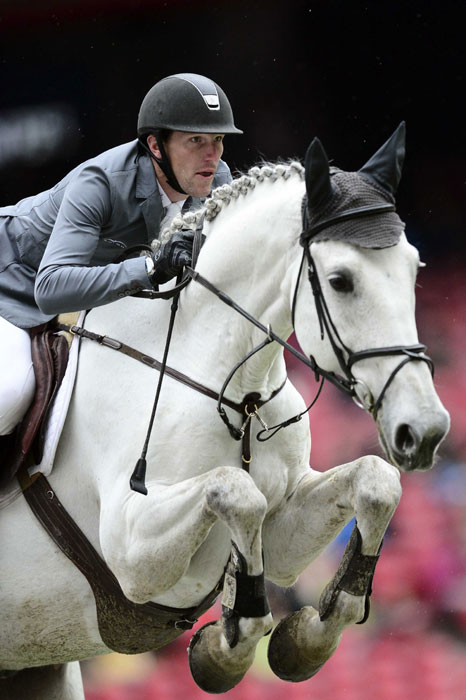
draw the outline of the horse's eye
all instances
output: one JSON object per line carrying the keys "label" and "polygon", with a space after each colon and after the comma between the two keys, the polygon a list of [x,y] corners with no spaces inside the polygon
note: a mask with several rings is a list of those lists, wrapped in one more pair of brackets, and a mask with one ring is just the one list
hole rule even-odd
{"label": "horse's eye", "polygon": [[329,278],[329,282],[331,286],[336,292],[347,293],[352,292],[354,288],[352,279],[349,274],[337,273],[333,273]]}

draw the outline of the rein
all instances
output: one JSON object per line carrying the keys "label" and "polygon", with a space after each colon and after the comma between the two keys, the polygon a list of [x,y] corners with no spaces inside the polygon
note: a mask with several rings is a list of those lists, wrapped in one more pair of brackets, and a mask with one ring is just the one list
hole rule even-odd
{"label": "rein", "polygon": [[[266,431],[269,429],[258,414],[258,410],[276,396],[282,389],[286,382],[286,378],[282,383],[267,399],[261,399],[261,395],[257,392],[252,392],[246,395],[241,403],[234,402],[224,396],[225,390],[234,373],[250,356],[272,341],[267,340],[248,354],[242,361],[237,364],[224,383],[220,393],[216,392],[166,364],[169,343],[173,326],[174,313],[176,313],[178,297],[173,302],[168,336],[163,361],[161,362],[122,342],[104,335],[94,333],[80,326],[63,324],[57,324],[56,329],[68,332],[81,338],[87,339],[128,356],[155,370],[159,371],[160,375],[150,421],[143,449],[130,481],[131,488],[147,496],[147,489],[144,482],[146,464],[145,459],[148,443],[154,420],[162,381],[164,374],[192,389],[208,397],[217,401],[217,409],[222,419],[227,426],[232,437],[236,440],[242,440],[242,456],[243,467],[247,472],[251,461],[250,440],[250,424],[252,417],[257,417]],[[227,406],[241,415],[243,421],[241,428],[237,428],[229,421],[223,405]]]}
{"label": "rein", "polygon": [[146,456],[150,438],[156,413],[166,367],[167,359],[179,300],[179,291],[174,295],[172,300],[170,318],[163,357],[159,373],[159,378],[147,432],[141,455],[137,462],[130,480],[130,488],[146,496],[148,492],[145,484],[146,462]]}
{"label": "rein", "polygon": [[[303,198],[302,209],[303,230],[300,236],[300,242],[303,248],[303,254],[293,297],[292,312],[292,323],[294,328],[295,310],[299,285],[305,262],[308,268],[308,277],[313,293],[322,339],[326,333],[344,376],[320,367],[313,356],[307,357],[273,332],[270,326],[266,327],[221,290],[216,287],[192,268],[186,268],[187,274],[195,281],[199,283],[267,335],[266,340],[250,352],[234,367],[224,385],[224,389],[235,372],[246,360],[270,342],[275,341],[286,349],[304,364],[312,369],[316,379],[321,378],[321,384],[314,400],[306,411],[270,429],[263,423],[264,429],[256,437],[261,441],[271,438],[279,429],[298,421],[313,406],[320,394],[325,379],[352,398],[359,407],[369,412],[376,419],[385,394],[396,375],[409,361],[423,361],[427,363],[433,376],[434,366],[432,359],[425,354],[426,346],[421,344],[389,346],[372,348],[354,352],[343,342],[332,319],[322,291],[315,264],[310,251],[310,244],[314,235],[328,226],[356,218],[378,215],[396,210],[394,205],[390,204],[353,208],[310,227],[308,218],[307,195]],[[352,368],[355,363],[369,358],[403,355],[404,356],[389,376],[376,401],[364,382],[353,375]],[[234,431],[226,418],[224,410],[220,408],[220,399],[217,410],[229,429],[234,438]],[[358,385],[365,389],[365,401],[361,400],[357,392]],[[275,431],[266,438],[260,437],[263,432]]]}
{"label": "rein", "polygon": [[[311,354],[309,358],[275,333],[270,325],[265,326],[224,292],[210,282],[194,269],[204,238],[202,232],[203,216],[195,231],[192,267],[186,267],[181,282],[178,278],[176,286],[166,292],[143,290],[134,297],[173,299],[169,326],[163,359],[161,363],[135,349],[107,336],[98,335],[78,326],[58,326],[63,330],[68,330],[73,334],[96,341],[105,346],[123,353],[159,371],[160,375],[149,425],[143,449],[130,480],[131,489],[146,495],[145,477],[146,465],[145,457],[154,420],[164,374],[217,401],[217,412],[235,440],[242,440],[242,467],[248,471],[251,460],[250,445],[251,418],[256,417],[264,428],[256,436],[258,441],[263,442],[271,438],[281,429],[299,421],[312,407],[319,398],[325,379],[354,400],[356,404],[376,418],[386,392],[398,372],[410,361],[425,361],[433,374],[434,368],[433,361],[425,354],[426,346],[422,344],[377,347],[354,352],[343,342],[332,319],[322,291],[315,264],[310,251],[311,239],[315,234],[328,226],[354,218],[376,215],[395,210],[394,205],[389,204],[351,209],[309,228],[308,221],[307,194],[302,203],[303,230],[300,237],[303,253],[293,296],[292,309],[292,324],[295,328],[295,311],[298,290],[305,263],[307,263],[308,277],[313,293],[322,341],[326,333],[344,376],[321,368]],[[180,292],[192,280],[198,283],[262,331],[266,336],[265,340],[246,354],[231,370],[218,393],[166,365],[168,353]],[[240,405],[224,397],[227,386],[236,372],[245,362],[272,342],[276,342],[313,371],[316,381],[320,380],[320,386],[311,404],[301,413],[274,426],[268,427],[258,413],[259,408],[276,396],[285,385],[287,379],[264,401],[257,391],[246,395]],[[362,380],[356,378],[351,370],[354,364],[364,359],[402,354],[402,359],[389,376],[375,402],[369,389]],[[243,420],[241,428],[234,426],[229,419],[223,404],[241,414]],[[125,257],[145,249],[151,250],[145,245],[126,251]],[[365,389],[365,397],[362,401],[357,392],[358,385]]]}

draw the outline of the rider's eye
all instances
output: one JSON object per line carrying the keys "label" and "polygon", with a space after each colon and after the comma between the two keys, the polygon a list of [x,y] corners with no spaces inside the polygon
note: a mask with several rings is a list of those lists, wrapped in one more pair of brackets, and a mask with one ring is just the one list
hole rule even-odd
{"label": "rider's eye", "polygon": [[354,288],[352,279],[349,274],[337,273],[333,273],[329,278],[329,282],[331,286],[335,291],[343,293],[347,293],[352,292]]}

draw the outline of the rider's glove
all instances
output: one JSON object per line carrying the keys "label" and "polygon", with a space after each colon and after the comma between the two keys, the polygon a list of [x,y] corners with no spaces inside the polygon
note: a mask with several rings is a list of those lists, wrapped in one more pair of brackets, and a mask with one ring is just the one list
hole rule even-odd
{"label": "rider's glove", "polygon": [[163,284],[177,275],[185,265],[190,265],[192,261],[192,252],[194,236],[194,231],[189,230],[174,233],[167,242],[162,245],[155,253],[152,257],[153,267],[150,262],[151,258],[147,258],[146,265],[148,275],[153,285]]}

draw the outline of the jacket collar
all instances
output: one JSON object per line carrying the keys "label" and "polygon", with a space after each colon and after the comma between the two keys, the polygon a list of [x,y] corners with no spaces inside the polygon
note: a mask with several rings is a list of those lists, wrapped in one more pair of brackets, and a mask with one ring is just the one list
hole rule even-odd
{"label": "jacket collar", "polygon": [[152,195],[158,189],[155,171],[148,155],[141,153],[138,157],[137,164],[138,164],[136,180],[136,199],[146,199]]}
{"label": "jacket collar", "polygon": [[160,231],[160,224],[163,214],[163,207],[157,184],[155,171],[148,155],[141,154],[138,159],[138,167],[136,179],[136,198],[141,200],[140,205],[145,222],[147,231],[147,240],[149,244],[156,238],[158,238]]}

